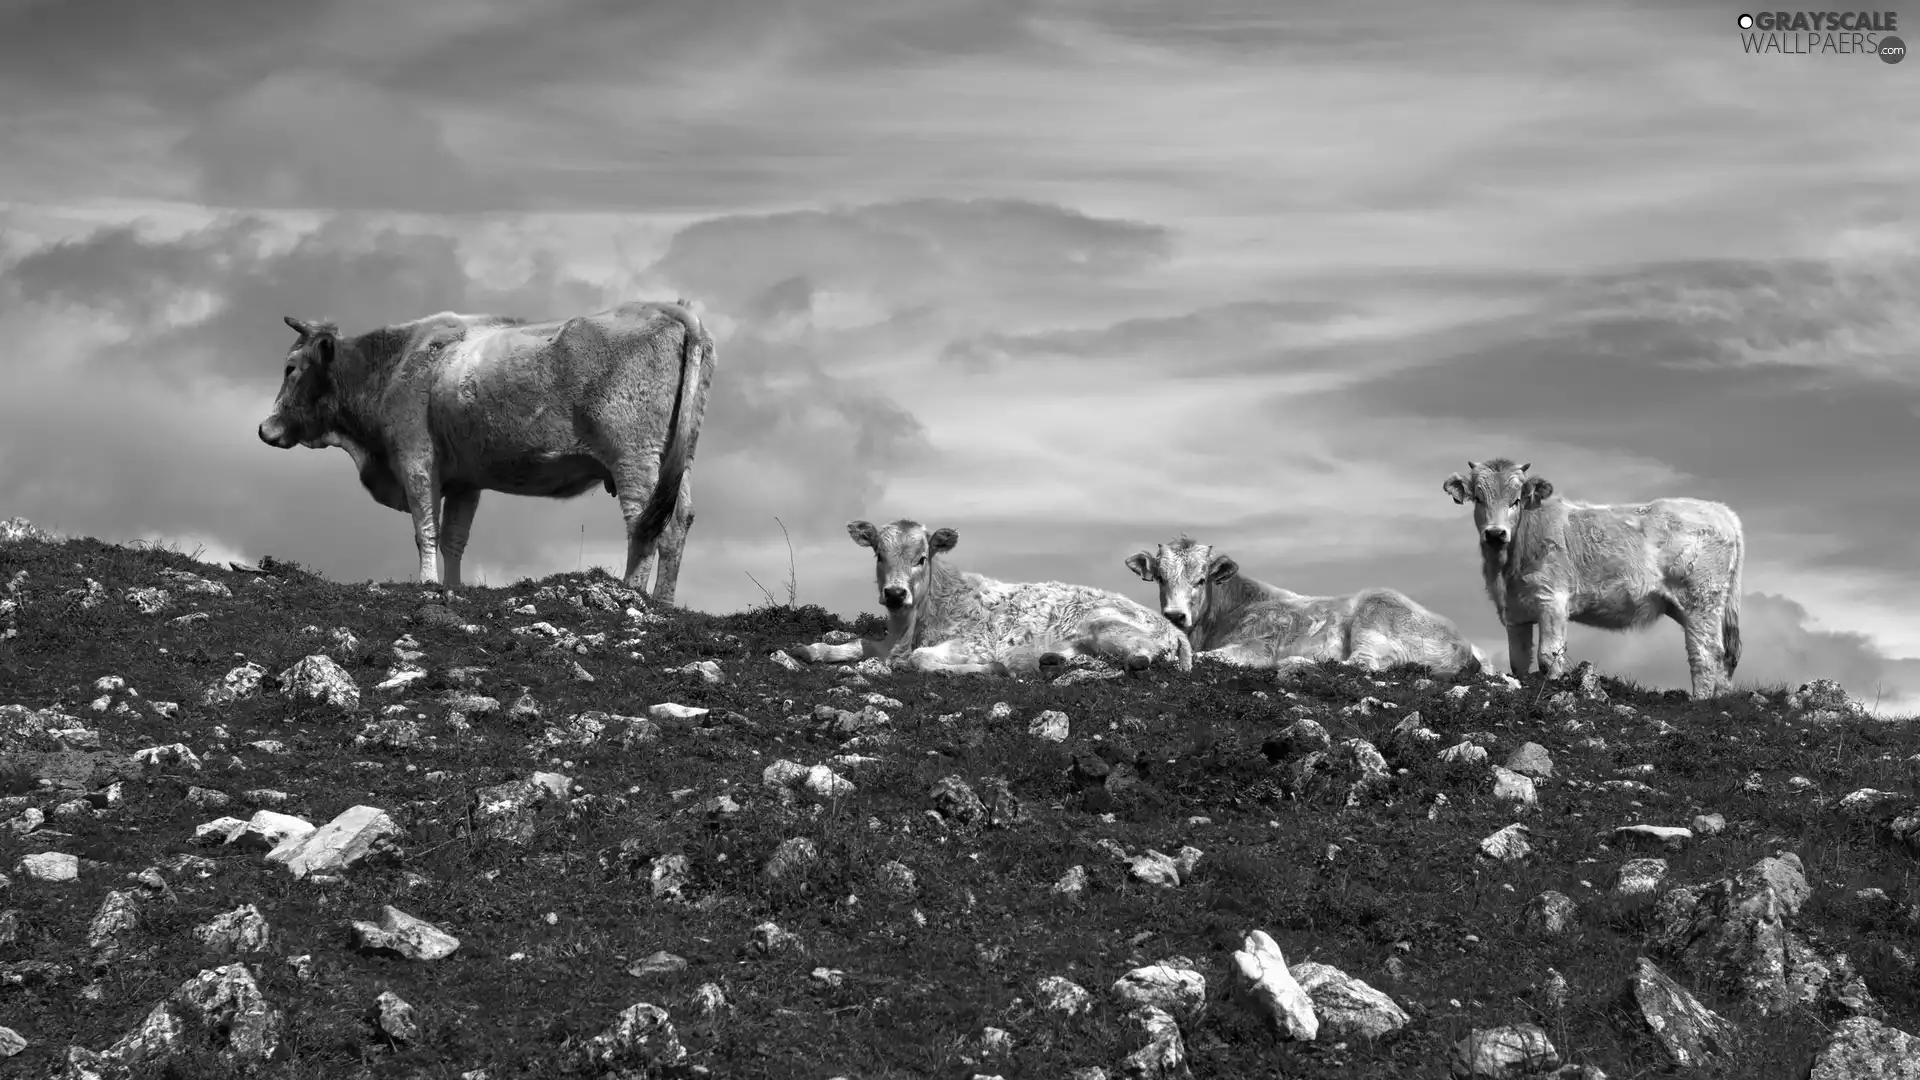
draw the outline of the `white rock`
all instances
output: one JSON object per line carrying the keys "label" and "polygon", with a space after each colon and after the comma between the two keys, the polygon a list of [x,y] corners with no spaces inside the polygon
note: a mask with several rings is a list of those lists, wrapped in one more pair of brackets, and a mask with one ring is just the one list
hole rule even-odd
{"label": "white rock", "polygon": [[1290,972],[1278,944],[1264,930],[1255,930],[1245,937],[1242,949],[1234,953],[1233,959],[1246,990],[1271,1019],[1277,1028],[1298,1041],[1312,1041],[1317,1037],[1319,1021],[1311,998]]}

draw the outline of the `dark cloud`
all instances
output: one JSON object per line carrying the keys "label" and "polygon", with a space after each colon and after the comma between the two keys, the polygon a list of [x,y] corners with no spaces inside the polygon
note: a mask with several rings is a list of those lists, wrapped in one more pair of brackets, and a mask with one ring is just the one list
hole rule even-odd
{"label": "dark cloud", "polygon": [[375,209],[450,213],[510,209],[524,203],[520,191],[507,181],[484,174],[458,157],[449,147],[440,126],[400,95],[328,71],[278,71],[214,107],[178,145],[178,154],[196,170],[205,200],[217,205],[269,208]]}
{"label": "dark cloud", "polygon": [[260,4],[245,0],[208,0],[187,5],[160,5],[137,0],[61,0],[0,5],[0,83],[12,98],[71,99],[106,94],[129,95],[161,108],[191,108],[254,82],[299,56],[292,44],[323,17],[329,5],[320,1],[295,5]]}

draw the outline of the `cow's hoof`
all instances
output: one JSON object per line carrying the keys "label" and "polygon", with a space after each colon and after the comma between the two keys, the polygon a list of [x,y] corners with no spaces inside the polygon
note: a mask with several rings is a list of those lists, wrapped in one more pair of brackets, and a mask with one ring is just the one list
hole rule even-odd
{"label": "cow's hoof", "polygon": [[1038,658],[1039,673],[1046,678],[1053,678],[1064,672],[1067,660],[1066,656],[1058,652],[1049,651],[1041,654]]}
{"label": "cow's hoof", "polygon": [[989,671],[991,675],[999,677],[1011,677],[1012,673],[1011,669],[1004,662],[998,661],[994,661],[990,663]]}
{"label": "cow's hoof", "polygon": [[1125,668],[1130,674],[1139,675],[1144,673],[1151,665],[1151,657],[1144,654],[1137,654],[1126,657]]}

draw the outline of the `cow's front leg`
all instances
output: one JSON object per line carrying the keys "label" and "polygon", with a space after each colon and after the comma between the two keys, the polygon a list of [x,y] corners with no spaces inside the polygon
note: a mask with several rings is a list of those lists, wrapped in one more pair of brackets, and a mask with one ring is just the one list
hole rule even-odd
{"label": "cow's front leg", "polygon": [[1536,624],[1532,622],[1517,623],[1506,626],[1509,652],[1510,670],[1514,677],[1523,680],[1529,677],[1532,673]]}
{"label": "cow's front leg", "polygon": [[460,588],[462,560],[480,497],[479,489],[458,488],[445,494],[442,508],[439,544],[442,566],[442,580],[444,587],[450,590]]}
{"label": "cow's front leg", "polygon": [[1241,667],[1254,668],[1271,668],[1276,666],[1275,659],[1269,651],[1258,646],[1244,643],[1237,643],[1197,653],[1196,657]]}
{"label": "cow's front leg", "polygon": [[438,512],[442,495],[441,484],[436,472],[431,466],[411,466],[406,469],[404,477],[408,507],[413,522],[416,544],[419,555],[420,580],[424,583],[435,583],[439,581],[438,548]]}
{"label": "cow's front leg", "polygon": [[1566,666],[1566,637],[1568,620],[1566,602],[1561,598],[1556,598],[1541,606],[1539,621],[1539,662],[1541,671],[1550,679],[1558,679],[1564,674]]}

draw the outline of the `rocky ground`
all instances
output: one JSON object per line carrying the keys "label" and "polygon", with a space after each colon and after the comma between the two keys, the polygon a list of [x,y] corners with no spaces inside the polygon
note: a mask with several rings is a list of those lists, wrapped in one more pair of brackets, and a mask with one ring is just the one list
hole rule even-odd
{"label": "rocky ground", "polygon": [[1707,1076],[1844,1080],[1920,1077],[1918,727],[1868,718],[1830,683],[1698,704],[1578,671],[1558,685],[1309,666],[1253,677],[1212,666],[1130,680],[1091,664],[1049,681],[934,677],[795,663],[782,648],[851,629],[818,608],[771,608],[724,617],[655,611],[602,574],[578,574],[449,596],[410,585],[335,584],[283,563],[230,571],[166,552],[46,539],[20,524],[0,533],[0,1076],[363,1077],[672,1076],[850,1078]]}

